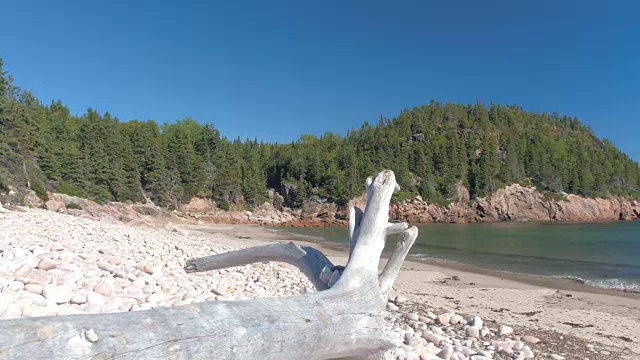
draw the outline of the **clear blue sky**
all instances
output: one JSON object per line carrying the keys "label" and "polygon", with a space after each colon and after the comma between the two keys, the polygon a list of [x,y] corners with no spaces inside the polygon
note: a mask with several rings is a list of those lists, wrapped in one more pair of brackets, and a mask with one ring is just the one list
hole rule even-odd
{"label": "clear blue sky", "polygon": [[51,1],[3,0],[1,6],[0,55],[5,61],[5,69],[14,74],[18,85],[33,91],[41,100],[61,99],[78,115],[90,107],[109,112],[123,120],[152,118],[161,123],[190,116],[202,122],[213,122],[226,137],[255,137],[269,141],[291,141],[303,133],[321,134],[330,131],[342,134],[366,121],[375,122],[381,114],[392,118],[402,110],[431,101],[474,103],[476,99],[524,106],[527,110],[555,112],[577,116],[592,126],[599,136],[608,138],[635,159],[640,161],[640,115],[636,108],[640,103],[640,5],[635,1],[548,0],[462,1],[240,1],[188,3],[184,1]]}

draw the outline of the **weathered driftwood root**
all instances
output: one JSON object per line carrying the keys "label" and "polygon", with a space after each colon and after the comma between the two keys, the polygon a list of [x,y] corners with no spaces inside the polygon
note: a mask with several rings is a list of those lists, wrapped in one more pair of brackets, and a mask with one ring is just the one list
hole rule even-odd
{"label": "weathered driftwood root", "polygon": [[398,275],[404,260],[408,254],[410,249],[413,245],[418,235],[418,231],[416,227],[412,227],[403,231],[393,253],[389,259],[379,277],[379,283],[380,289],[384,297],[387,297]]}
{"label": "weathered driftwood root", "polygon": [[301,270],[312,282],[318,291],[327,289],[327,281],[321,280],[321,274],[325,268],[331,269],[335,267],[328,258],[320,251],[314,248],[307,246],[299,246],[292,242],[287,244],[281,243],[242,249],[220,254],[213,255],[201,258],[188,260],[185,269],[187,273],[221,269],[255,263],[273,261],[285,262],[295,266]]}
{"label": "weathered driftwood root", "polygon": [[[392,341],[385,332],[382,314],[388,294],[407,254],[417,235],[417,229],[404,223],[388,224],[388,208],[392,193],[398,188],[392,171],[383,171],[375,180],[367,179],[368,202],[365,210],[352,208],[348,233],[351,241],[349,261],[345,267],[334,266],[319,250],[293,244],[277,244],[239,250],[188,261],[186,272],[203,271],[266,261],[281,261],[297,266],[311,279],[320,291],[289,298],[275,298],[241,301],[220,301],[125,313],[29,318],[0,321],[0,359],[299,359],[335,359],[339,358],[382,359],[391,357]],[[380,276],[378,266],[386,235],[402,233],[397,246]]]}

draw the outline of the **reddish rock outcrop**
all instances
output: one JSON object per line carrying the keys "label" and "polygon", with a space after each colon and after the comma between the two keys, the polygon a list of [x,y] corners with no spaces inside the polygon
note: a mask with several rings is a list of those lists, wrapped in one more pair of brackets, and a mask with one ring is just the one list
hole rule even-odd
{"label": "reddish rock outcrop", "polygon": [[[527,187],[515,184],[500,189],[490,196],[471,200],[467,188],[457,183],[457,200],[445,206],[427,203],[420,196],[393,204],[390,208],[390,219],[415,223],[489,222],[504,221],[596,221],[635,220],[640,218],[640,201],[620,198],[586,198],[575,195],[544,195],[532,187]],[[156,227],[165,226],[167,220],[206,224],[257,224],[292,227],[313,227],[346,226],[348,217],[348,209],[342,208],[324,198],[315,196],[304,202],[301,209],[293,210],[285,206],[281,195],[273,191],[270,195],[270,201],[255,207],[250,211],[224,211],[216,207],[213,201],[193,197],[189,203],[181,206],[180,211],[169,212],[152,204],[128,204],[113,202],[102,205],[93,201],[63,194],[50,194],[51,199],[42,206],[48,210],[101,221],[119,221]],[[362,208],[366,207],[366,193],[352,200],[351,204]]]}
{"label": "reddish rock outcrop", "polygon": [[311,219],[319,217],[334,217],[336,212],[339,210],[336,204],[328,201],[325,199],[317,196],[313,196],[308,200],[304,201],[302,206],[301,219]]}
{"label": "reddish rock outcrop", "polygon": [[413,199],[400,202],[395,204],[391,209],[390,214],[390,219],[406,221],[413,223],[421,223],[444,222],[451,223],[472,221],[472,213],[469,206],[469,192],[462,184],[458,183],[456,187],[457,192],[456,196],[457,200],[445,206],[439,206],[435,204],[429,204],[419,196]]}
{"label": "reddish rock outcrop", "polygon": [[330,202],[323,198],[316,196],[314,196],[304,202],[302,208],[299,212],[292,212],[292,215],[297,215],[289,221],[286,221],[280,224],[280,226],[291,227],[319,227],[344,226],[347,224],[346,217],[346,211],[339,209],[335,203]]}
{"label": "reddish rock outcrop", "polygon": [[214,214],[202,215],[195,215],[194,218],[197,223],[202,224],[249,224],[251,223],[249,215],[242,211],[220,211]]}
{"label": "reddish rock outcrop", "polygon": [[140,224],[152,227],[164,227],[168,217],[173,221],[185,221],[178,216],[152,204],[128,204],[116,202],[109,202],[102,205],[90,200],[64,194],[54,193],[50,194],[52,200],[47,201],[43,206],[49,211],[59,212],[83,218],[109,222],[126,222],[135,225]]}
{"label": "reddish rock outcrop", "polygon": [[520,221],[543,220],[552,220],[551,216],[553,205],[553,201],[547,199],[533,187],[524,187],[517,184],[514,184],[497,191],[488,198],[476,198],[471,210],[476,213],[470,215],[479,221]]}
{"label": "reddish rock outcrop", "polygon": [[192,197],[189,203],[180,205],[180,210],[184,213],[205,214],[214,213],[219,210],[216,205],[215,202],[209,199],[205,199],[197,197]]}
{"label": "reddish rock outcrop", "polygon": [[[640,202],[617,198],[606,199],[596,198],[586,198],[570,194],[559,200],[546,196],[539,192],[533,187],[524,187],[517,184],[513,184],[497,191],[489,197],[483,198],[476,198],[472,204],[461,195],[460,201],[452,203],[446,206],[439,206],[428,204],[420,198],[404,201],[397,204],[391,214],[392,218],[416,223],[433,222],[483,222],[506,221],[597,221],[630,220],[639,219],[640,207]],[[459,187],[459,194],[463,192]]]}

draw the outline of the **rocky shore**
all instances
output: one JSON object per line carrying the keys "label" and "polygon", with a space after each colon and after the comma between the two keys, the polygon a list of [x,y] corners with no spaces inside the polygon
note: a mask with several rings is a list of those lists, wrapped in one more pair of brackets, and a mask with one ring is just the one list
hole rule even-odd
{"label": "rocky shore", "polygon": [[[180,204],[177,209],[169,210],[156,206],[152,202],[132,204],[109,202],[102,204],[90,200],[58,193],[47,193],[48,201],[43,201],[36,196],[34,191],[23,190],[17,192],[12,190],[7,194],[0,194],[0,202],[16,205],[20,203],[33,208],[42,208],[55,212],[69,214],[79,217],[103,221],[142,224],[153,227],[160,226],[167,221],[197,224],[255,224],[286,227],[316,227],[347,226],[348,207],[339,205],[318,196],[313,196],[303,202],[300,208],[292,208],[283,195],[271,188],[267,201],[248,210],[241,198],[229,210],[223,210],[211,199],[193,197],[189,203]],[[459,223],[515,221],[612,221],[640,219],[640,199],[614,197],[606,199],[596,198],[586,198],[570,194],[541,193],[535,187],[513,184],[500,189],[488,197],[471,199],[467,188],[458,182],[454,200],[445,205],[429,203],[418,196],[400,201],[393,201],[389,211],[390,219],[412,223]],[[364,209],[367,197],[363,194],[349,202]]]}
{"label": "rocky shore", "polygon": [[[539,192],[535,187],[513,184],[497,191],[489,197],[470,199],[469,190],[458,183],[456,200],[446,205],[437,205],[423,200],[420,196],[393,203],[390,209],[390,219],[412,223],[455,223],[517,221],[603,221],[636,220],[640,218],[640,199],[610,198],[611,199],[587,198],[570,194],[552,194]],[[184,217],[193,219],[200,224],[228,223],[233,224],[263,224],[287,227],[312,227],[347,226],[348,210],[319,197],[314,197],[304,202],[302,208],[294,210],[283,205],[281,198],[272,192],[270,201],[256,207],[251,211],[219,211],[212,202],[203,199],[195,198],[189,203],[182,206],[180,210]],[[350,202],[355,205],[364,208],[366,201],[364,194]]]}
{"label": "rocky shore", "polygon": [[[292,296],[314,290],[313,286],[298,270],[274,263],[258,264],[198,274],[186,274],[183,269],[186,259],[227,251],[232,248],[217,242],[237,244],[239,236],[235,238],[216,235],[214,239],[188,230],[197,226],[168,225],[163,228],[135,227],[117,222],[97,221],[40,210],[16,208],[12,211],[0,208],[0,320],[22,317],[133,311],[205,301],[236,300],[278,296]],[[633,354],[624,350],[537,328],[519,326],[518,321],[497,323],[483,319],[472,313],[460,313],[454,308],[443,308],[430,301],[430,295],[417,302],[401,280],[400,288],[388,304],[386,315],[387,324],[397,340],[397,359],[527,359],[531,358],[568,359],[586,359],[633,358]],[[430,292],[427,285],[422,291]]]}
{"label": "rocky shore", "polygon": [[389,212],[396,218],[415,223],[450,222],[486,222],[509,221],[602,221],[637,220],[640,216],[640,201],[618,198],[603,199],[599,198],[586,198],[571,194],[543,194],[531,186],[526,187],[514,184],[498,190],[489,197],[470,200],[468,190],[458,183],[458,201],[453,202],[446,206],[439,206],[425,202],[419,197],[397,203]]}
{"label": "rocky shore", "polygon": [[466,359],[477,360],[500,359],[551,359],[555,360],[570,359],[632,359],[633,355],[614,350],[571,336],[563,336],[553,332],[537,331],[529,328],[513,327],[490,321],[485,322],[478,316],[459,314],[452,310],[436,309],[422,303],[412,303],[402,296],[398,296],[386,306],[389,312],[388,319],[395,326],[395,333],[401,335],[402,342],[397,349],[397,359],[438,359],[461,360]]}
{"label": "rocky shore", "polygon": [[118,223],[108,223],[37,210],[4,212],[0,217],[0,320],[19,317],[144,310],[157,307],[188,304],[193,302],[238,299],[247,299],[271,296],[291,296],[313,290],[312,284],[296,270],[276,264],[259,264],[198,274],[186,274],[183,269],[186,259],[227,251],[231,248],[201,238],[170,230],[133,227]]}

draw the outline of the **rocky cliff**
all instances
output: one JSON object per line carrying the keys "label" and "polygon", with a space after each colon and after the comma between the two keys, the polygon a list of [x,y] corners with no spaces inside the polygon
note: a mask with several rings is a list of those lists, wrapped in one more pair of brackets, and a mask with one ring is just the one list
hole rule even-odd
{"label": "rocky cliff", "polygon": [[546,195],[538,191],[533,187],[524,187],[517,184],[513,184],[497,191],[489,197],[479,198],[469,201],[468,191],[459,185],[458,189],[460,201],[453,202],[446,206],[439,206],[425,202],[420,198],[403,201],[395,205],[391,214],[392,218],[417,223],[444,222],[481,222],[504,221],[602,221],[639,219],[640,201],[618,198],[605,199],[597,198],[586,198],[575,195]]}
{"label": "rocky cliff", "polygon": [[[595,221],[636,220],[640,218],[640,199],[605,198],[586,198],[570,194],[543,194],[535,188],[514,184],[498,190],[489,197],[470,199],[468,190],[458,183],[456,201],[444,206],[429,203],[420,197],[395,203],[390,207],[390,219],[417,223],[452,223],[514,221]],[[287,206],[284,197],[275,192],[270,193],[269,201],[254,207],[251,211],[239,210],[224,211],[218,208],[214,202],[207,199],[195,198],[175,211],[168,211],[152,204],[129,204],[113,202],[103,205],[93,201],[63,194],[49,193],[49,200],[43,203],[31,192],[20,196],[28,207],[42,207],[48,210],[103,221],[118,221],[155,227],[166,226],[170,222],[180,221],[204,224],[257,224],[293,227],[314,227],[343,226],[347,224],[348,210],[340,207],[324,198],[314,196],[304,202],[300,209],[293,210]],[[362,209],[366,204],[365,194],[350,202]]]}
{"label": "rocky cliff", "polygon": [[121,222],[153,228],[173,228],[177,230],[172,224],[181,222],[185,223],[192,222],[178,212],[168,211],[151,203],[143,204],[137,204],[113,202],[102,204],[82,198],[58,193],[47,193],[48,201],[43,201],[32,191],[21,189],[15,190],[11,189],[5,193],[0,193],[0,202],[5,210],[25,211],[20,205],[32,208],[42,208],[46,210],[99,221],[111,223]]}
{"label": "rocky cliff", "polygon": [[215,207],[211,201],[194,198],[187,204],[181,206],[181,213],[185,218],[192,219],[195,223],[208,224],[257,224],[293,227],[322,227],[347,225],[344,217],[345,213],[339,210],[337,205],[322,198],[315,196],[304,202],[301,209],[292,210],[284,205],[283,196],[270,192],[270,201],[254,207],[251,211],[224,211]]}

